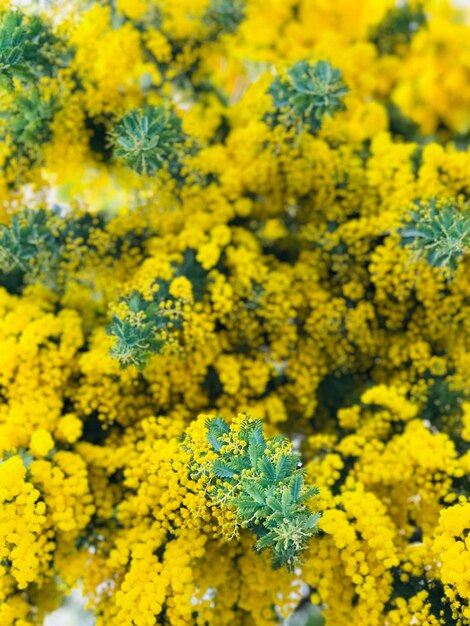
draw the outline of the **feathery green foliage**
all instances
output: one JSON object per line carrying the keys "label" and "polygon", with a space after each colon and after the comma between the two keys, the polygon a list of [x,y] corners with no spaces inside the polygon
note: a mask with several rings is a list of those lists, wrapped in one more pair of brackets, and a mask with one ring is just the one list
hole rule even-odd
{"label": "feathery green foliage", "polygon": [[0,225],[0,270],[5,273],[17,270],[24,272],[31,271],[41,253],[48,249],[51,257],[56,257],[59,253],[59,247],[48,223],[47,211],[42,210],[36,211],[25,211],[20,214],[14,215],[10,226]]}
{"label": "feathery green foliage", "polygon": [[16,89],[12,104],[1,112],[2,123],[0,133],[0,141],[11,143],[11,156],[20,160],[26,158],[26,164],[32,164],[37,158],[40,146],[51,138],[50,126],[55,110],[54,99],[41,97],[38,87],[38,80],[43,76],[53,74],[57,60],[53,56],[56,40],[49,29],[38,16],[27,16],[15,11],[7,11],[0,15],[0,88],[13,92],[16,80],[21,82],[21,89]]}
{"label": "feathery green foliage", "polygon": [[[62,214],[59,207],[55,207],[51,210],[41,209],[33,211],[25,210],[13,216],[10,225],[0,225],[0,262],[1,284],[7,286],[12,292],[19,292],[26,283],[36,280],[46,285],[58,294],[63,287],[61,275],[67,264],[71,263],[75,268],[86,260],[88,254],[96,249],[93,238],[97,230],[104,228],[105,218],[102,214],[93,215],[89,213],[79,214]],[[122,242],[117,238],[112,240],[106,254],[114,258],[121,254]]]}
{"label": "feathery green foliage", "polygon": [[412,7],[407,3],[389,10],[382,21],[377,25],[371,34],[370,39],[372,43],[376,46],[380,54],[395,54],[400,45],[409,45],[413,37],[419,29],[426,25],[427,21],[426,15],[422,6],[420,5]]}
{"label": "feathery green foliage", "polygon": [[7,114],[8,124],[6,130],[6,135],[10,137],[15,153],[19,156],[27,155],[33,157],[38,151],[39,146],[48,141],[51,136],[51,132],[50,125],[52,121],[55,107],[53,99],[45,100],[41,98],[38,92],[35,90],[28,95],[20,95],[15,100],[14,109]]}
{"label": "feathery green foliage", "polygon": [[124,369],[130,365],[133,365],[140,369],[144,367],[148,359],[151,354],[160,352],[163,342],[156,337],[154,331],[154,321],[149,321],[147,317],[141,324],[127,319],[121,319],[118,315],[113,315],[112,322],[107,328],[107,334],[116,338],[116,342],[110,352],[111,356],[119,361],[121,369]]}
{"label": "feathery green foliage", "polygon": [[219,417],[207,421],[207,439],[217,456],[215,460],[202,464],[194,460],[190,471],[193,477],[208,476],[210,481],[209,496],[213,502],[223,507],[230,507],[236,511],[238,525],[251,530],[257,538],[255,550],[271,549],[273,556],[273,568],[284,566],[292,569],[299,560],[299,553],[306,548],[310,539],[317,531],[317,525],[320,515],[310,511],[306,504],[308,500],[318,493],[317,488],[305,486],[299,455],[292,452],[289,441],[281,436],[265,440],[261,421],[246,418],[238,429],[231,427]]}
{"label": "feathery green foliage", "polygon": [[346,109],[343,100],[348,92],[348,87],[343,83],[341,72],[324,61],[319,61],[312,65],[305,60],[294,64],[288,71],[285,79],[277,77],[270,86],[268,93],[272,96],[275,112],[268,121],[274,125],[280,123],[289,126],[299,126],[299,123],[308,126],[312,133],[318,131],[321,126],[322,118],[326,115],[332,116],[336,112]]}
{"label": "feathery green foliage", "polygon": [[416,211],[412,212],[406,224],[400,231],[403,245],[408,246],[417,253],[418,258],[424,258],[432,267],[445,268],[456,271],[459,260],[470,250],[470,213],[467,208],[462,210],[448,202],[440,203],[434,199],[426,203],[418,202]]}
{"label": "feathery green foliage", "polygon": [[52,65],[51,49],[54,39],[50,31],[38,16],[28,16],[15,11],[8,11],[0,15],[0,87],[12,89],[14,80],[30,81],[51,71]]}
{"label": "feathery green foliage", "polygon": [[211,31],[217,34],[225,33],[230,34],[235,33],[239,25],[244,19],[246,8],[246,3],[242,0],[211,0],[204,17],[204,21]]}
{"label": "feathery green foliage", "polygon": [[160,106],[147,106],[141,110],[133,110],[127,113],[111,134],[111,139],[115,156],[122,159],[132,169],[140,174],[151,174],[167,166],[171,174],[178,174],[181,167],[180,159],[185,138],[179,117],[170,109]]}
{"label": "feathery green foliage", "polygon": [[132,364],[140,369],[144,367],[151,354],[160,353],[165,341],[157,336],[157,331],[168,327],[171,318],[173,328],[179,325],[179,320],[172,318],[165,309],[165,312],[159,308],[159,302],[163,302],[165,297],[168,297],[167,283],[160,281],[159,288],[154,302],[147,302],[137,291],[123,299],[130,313],[129,317],[123,318],[113,314],[112,322],[107,328],[107,334],[117,339],[110,352],[111,356],[119,361],[120,367],[124,369]]}
{"label": "feathery green foliage", "polygon": [[[170,280],[158,280],[154,282],[157,288],[151,301],[147,300],[139,292],[134,292],[121,300],[127,310],[128,314],[124,317],[114,314],[110,325],[106,329],[109,336],[115,337],[116,341],[109,354],[119,361],[120,367],[124,369],[132,365],[140,369],[144,367],[151,355],[160,353],[164,347],[177,331],[181,330],[184,320],[183,313],[180,309],[178,300],[169,293]],[[174,266],[174,277],[185,276],[191,283],[193,295],[197,301],[202,298],[207,273],[197,261],[194,251],[188,249],[183,256],[181,264]]]}

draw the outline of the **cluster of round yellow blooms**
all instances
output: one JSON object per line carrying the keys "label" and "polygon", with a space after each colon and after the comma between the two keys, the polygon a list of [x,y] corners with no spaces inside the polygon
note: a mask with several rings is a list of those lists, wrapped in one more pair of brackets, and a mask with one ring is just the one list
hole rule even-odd
{"label": "cluster of round yellow blooms", "polygon": [[465,599],[469,598],[470,576],[470,551],[468,543],[468,522],[470,511],[469,502],[455,505],[441,512],[439,525],[433,545],[433,549],[441,564],[442,576],[446,594],[454,608],[453,618],[458,620],[460,610],[463,618],[470,621],[470,608]]}
{"label": "cluster of round yellow blooms", "polygon": [[[335,0],[76,0],[18,9],[14,0],[0,0],[0,581],[0,626],[37,626],[75,586],[81,586],[98,626],[270,626],[292,614],[300,621],[314,605],[327,626],[464,626],[470,623],[470,46],[470,17],[447,0]],[[204,416],[219,416],[235,427],[248,415],[262,420],[265,437],[287,436],[302,458],[305,481],[320,490],[307,504],[321,513],[320,528],[294,570],[273,569],[269,553],[253,551],[253,532],[237,525],[234,505],[214,506],[208,482],[194,477],[191,464],[212,460]],[[199,443],[189,454],[184,436]]]}

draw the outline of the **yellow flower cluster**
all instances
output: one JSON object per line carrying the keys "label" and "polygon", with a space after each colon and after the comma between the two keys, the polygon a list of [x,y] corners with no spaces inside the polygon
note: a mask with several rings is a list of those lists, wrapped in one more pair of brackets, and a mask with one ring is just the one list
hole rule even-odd
{"label": "yellow flower cluster", "polygon": [[[34,626],[75,586],[81,583],[98,626],[269,626],[312,604],[320,609],[327,626],[465,625],[470,623],[469,491],[470,453],[470,269],[468,251],[456,245],[456,267],[440,266],[404,243],[404,231],[420,206],[437,208],[436,232],[415,230],[422,239],[449,233],[459,245],[466,236],[443,215],[447,204],[464,223],[470,219],[470,21],[445,0],[397,3],[389,0],[134,0],[59,3],[40,16],[41,32],[27,31],[19,46],[23,61],[18,68],[4,50],[13,2],[0,1],[0,105],[3,113],[0,140],[0,626]],[[287,435],[303,458],[306,479],[320,490],[313,507],[321,512],[321,534],[313,539],[301,566],[293,572],[272,569],[269,555],[252,552],[252,535],[235,524],[234,511],[211,505],[206,481],[192,478],[185,435],[198,443],[193,453],[202,464],[212,458],[205,425],[206,416],[220,416],[237,427],[243,413],[262,418],[266,436]],[[332,74],[339,69],[341,106],[320,115],[324,101],[317,92],[320,70]],[[149,139],[145,131],[162,108],[182,122]],[[155,158],[155,172],[139,174],[128,166],[141,151]],[[43,223],[13,222],[27,208],[48,216]],[[297,86],[301,87],[291,102],[284,92]],[[122,153],[119,159],[111,146],[117,136]],[[33,29],[32,19],[15,28]]]}
{"label": "yellow flower cluster", "polygon": [[458,620],[460,614],[464,620],[470,620],[470,552],[468,542],[468,523],[470,511],[470,504],[468,503],[458,504],[442,511],[440,517],[439,524],[433,546],[434,551],[441,565],[441,575],[445,590],[445,594],[449,598],[454,609],[453,618]]}
{"label": "yellow flower cluster", "polygon": [[[2,561],[6,560],[11,563],[8,574],[16,581],[19,589],[26,589],[28,584],[34,581],[47,566],[50,559],[50,551],[54,546],[48,539],[45,530],[46,518],[44,514],[46,507],[44,501],[39,501],[40,493],[26,478],[26,469],[20,456],[16,455],[3,462],[0,468],[2,510],[1,514],[2,520]],[[6,591],[10,585],[6,585]],[[5,601],[4,595],[1,601]]]}

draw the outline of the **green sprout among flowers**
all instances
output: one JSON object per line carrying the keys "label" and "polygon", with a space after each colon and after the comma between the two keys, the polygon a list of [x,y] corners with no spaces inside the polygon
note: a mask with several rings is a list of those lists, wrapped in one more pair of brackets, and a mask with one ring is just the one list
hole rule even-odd
{"label": "green sprout among flowers", "polygon": [[295,126],[301,123],[307,126],[313,133],[320,129],[322,120],[325,115],[332,116],[335,112],[345,110],[345,106],[343,100],[349,91],[342,79],[341,72],[325,61],[319,61],[312,65],[307,60],[296,62],[288,71],[285,77],[277,77],[273,82],[268,92],[272,96],[275,112],[272,120],[273,124],[282,123],[288,126]]}
{"label": "green sprout among flowers", "polygon": [[[182,302],[172,296],[169,289],[171,281],[157,279],[154,284],[156,288],[152,300],[147,300],[137,290],[120,300],[128,312],[125,316],[114,314],[111,322],[106,329],[107,334],[116,340],[110,352],[111,357],[117,359],[122,370],[132,365],[143,370],[152,354],[160,354],[165,347],[175,340],[175,335],[183,328],[184,316],[181,306]],[[200,300],[203,294],[207,277],[207,273],[197,261],[195,252],[190,249],[183,254],[181,263],[174,266],[175,277],[184,276],[190,281],[195,300]]]}
{"label": "green sprout among flowers", "polygon": [[414,250],[419,258],[424,258],[432,267],[445,268],[456,271],[459,260],[467,254],[470,248],[470,214],[466,208],[460,209],[449,202],[440,203],[434,199],[426,203],[419,202],[415,211],[411,213],[407,222],[400,232],[403,244]]}
{"label": "green sprout among flowers", "polygon": [[[214,504],[234,510],[240,527],[249,529],[257,538],[254,548],[259,551],[269,548],[272,552],[274,569],[285,566],[291,571],[299,561],[299,553],[307,547],[310,539],[318,530],[319,513],[311,513],[306,502],[319,492],[315,487],[305,487],[304,474],[298,454],[292,452],[290,442],[281,435],[265,440],[261,420],[242,415],[230,427],[220,416],[206,421],[206,431],[212,454],[203,459],[193,456],[190,472],[194,479],[205,477],[208,496]],[[185,446],[189,451],[197,449],[190,438],[185,440]]]}
{"label": "green sprout among flowers", "polygon": [[122,160],[132,169],[138,173],[150,175],[166,166],[172,174],[177,174],[181,166],[180,157],[185,138],[179,117],[170,109],[160,106],[149,106],[141,110],[133,110],[127,113],[111,134],[111,142],[114,148],[114,155]]}
{"label": "green sprout among flowers", "polygon": [[[106,328],[107,334],[115,338],[115,342],[109,354],[118,361],[122,370],[131,365],[141,369],[145,366],[150,355],[160,353],[172,332],[181,327],[182,319],[173,303],[164,299],[169,297],[167,283],[160,281],[158,295],[154,302],[149,303],[137,292],[132,293],[129,297],[123,299],[128,309],[128,316],[123,318],[118,315],[113,315],[111,324]],[[161,306],[164,303],[168,304],[166,308]]]}
{"label": "green sprout among flowers", "polygon": [[203,20],[208,27],[216,33],[224,33],[231,34],[235,33],[239,25],[245,17],[246,5],[244,1],[240,0],[211,0]]}
{"label": "green sprout among flowers", "polygon": [[412,6],[408,3],[393,8],[388,11],[383,19],[373,30],[370,37],[371,40],[377,48],[380,54],[393,54],[399,51],[400,46],[406,46],[410,44],[415,34],[427,24],[427,18],[423,6],[420,5]]}
{"label": "green sprout among flowers", "polygon": [[6,11],[0,15],[0,86],[9,90],[13,88],[14,80],[31,82],[44,74],[50,74],[52,70],[52,46],[55,41],[49,29],[38,16],[33,15],[28,17],[21,13],[14,11]]}

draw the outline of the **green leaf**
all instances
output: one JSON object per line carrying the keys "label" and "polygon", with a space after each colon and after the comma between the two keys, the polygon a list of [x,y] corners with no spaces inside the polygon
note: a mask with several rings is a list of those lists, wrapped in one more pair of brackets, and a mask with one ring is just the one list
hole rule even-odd
{"label": "green leaf", "polygon": [[[286,439],[280,435],[266,441],[262,432],[262,422],[244,417],[233,430],[220,418],[213,418],[207,422],[208,440],[218,456],[208,467],[204,462],[202,473],[209,474],[228,482],[213,481],[214,489],[208,492],[208,497],[221,507],[230,507],[235,510],[237,523],[250,530],[257,538],[255,550],[271,549],[273,567],[285,566],[291,570],[297,561],[299,553],[306,547],[309,540],[316,532],[317,514],[312,514],[303,501],[317,492],[315,488],[304,490],[304,475],[297,467],[299,456],[286,450]],[[222,432],[227,445],[223,453],[216,443]],[[244,447],[241,442],[249,444]]]}
{"label": "green leaf", "polygon": [[220,460],[215,460],[212,467],[212,470],[215,476],[222,479],[233,479],[234,476],[237,475],[237,470],[231,468]]}
{"label": "green leaf", "polygon": [[413,250],[418,259],[425,259],[431,266],[452,271],[456,270],[460,261],[470,249],[470,213],[466,207],[460,208],[446,201],[442,202],[437,199],[432,199],[429,201],[417,203],[417,210],[410,213],[405,224],[399,231],[401,237],[402,245],[408,247]]}
{"label": "green leaf", "polygon": [[264,452],[266,446],[266,442],[263,434],[262,425],[261,421],[257,421],[252,429],[249,434],[248,441],[253,444],[257,446]]}
{"label": "green leaf", "polygon": [[271,547],[274,542],[276,537],[274,533],[267,533],[267,534],[260,538],[255,544],[255,548],[258,550],[262,550],[266,548]]}
{"label": "green leaf", "polygon": [[312,529],[316,527],[321,517],[321,513],[312,513],[308,518],[306,522],[306,527],[310,529]]}
{"label": "green leaf", "polygon": [[32,270],[32,263],[44,248],[58,258],[59,252],[58,244],[47,223],[47,213],[41,209],[37,211],[25,211],[13,216],[11,226],[0,225],[0,269],[4,272],[9,272],[19,269],[26,272]]}
{"label": "green leaf", "polygon": [[274,511],[281,513],[283,512],[283,506],[281,501],[278,497],[274,496],[268,496],[266,499],[266,505]]}
{"label": "green leaf", "polygon": [[272,118],[268,118],[272,125],[280,123],[287,126],[298,126],[303,123],[311,133],[319,130],[323,117],[345,109],[343,98],[348,94],[348,87],[343,83],[341,72],[324,61],[318,61],[313,65],[306,60],[295,63],[289,70],[285,79],[276,78],[267,92],[272,96],[275,112]]}
{"label": "green leaf", "polygon": [[248,452],[250,463],[252,468],[256,468],[259,460],[262,456],[265,448],[259,443],[253,443],[253,442],[248,445]]}
{"label": "green leaf", "polygon": [[243,483],[244,491],[252,497],[254,501],[263,506],[266,504],[265,499],[265,495],[261,487],[255,483],[250,484],[247,480]]}
{"label": "green leaf", "polygon": [[0,74],[2,86],[11,90],[15,79],[31,83],[43,75],[51,76],[55,69],[55,65],[52,61],[53,57],[52,48],[57,41],[50,29],[37,15],[28,16],[18,11],[7,11],[0,14]]}
{"label": "green leaf", "polygon": [[267,479],[274,482],[276,479],[276,472],[275,467],[271,461],[266,456],[262,456],[264,457],[259,461],[258,466],[261,472],[265,475]]}
{"label": "green leaf", "polygon": [[287,514],[292,501],[291,498],[290,490],[286,489],[285,488],[282,492],[281,501],[282,505],[282,509],[285,514]]}
{"label": "green leaf", "polygon": [[292,456],[282,455],[277,461],[275,469],[275,476],[277,481],[282,481],[288,476],[289,476],[293,468],[293,463],[295,468],[296,463]]}
{"label": "green leaf", "polygon": [[220,441],[220,440],[223,435],[229,433],[230,429],[227,423],[222,418],[218,417],[207,421],[206,423],[207,431],[207,438],[212,447],[219,453],[224,443]]}
{"label": "green leaf", "polygon": [[308,500],[318,495],[319,491],[317,487],[310,487],[299,497],[297,501],[300,505],[304,503]]}
{"label": "green leaf", "polygon": [[300,496],[302,490],[304,479],[302,473],[298,472],[291,477],[290,484],[290,488],[291,496],[293,501],[297,501]]}
{"label": "green leaf", "polygon": [[180,119],[172,110],[161,106],[149,106],[139,110],[133,110],[127,113],[110,135],[111,142],[114,148],[114,154],[139,174],[151,174],[166,167],[174,175],[178,175],[181,168],[181,161],[185,139]]}

